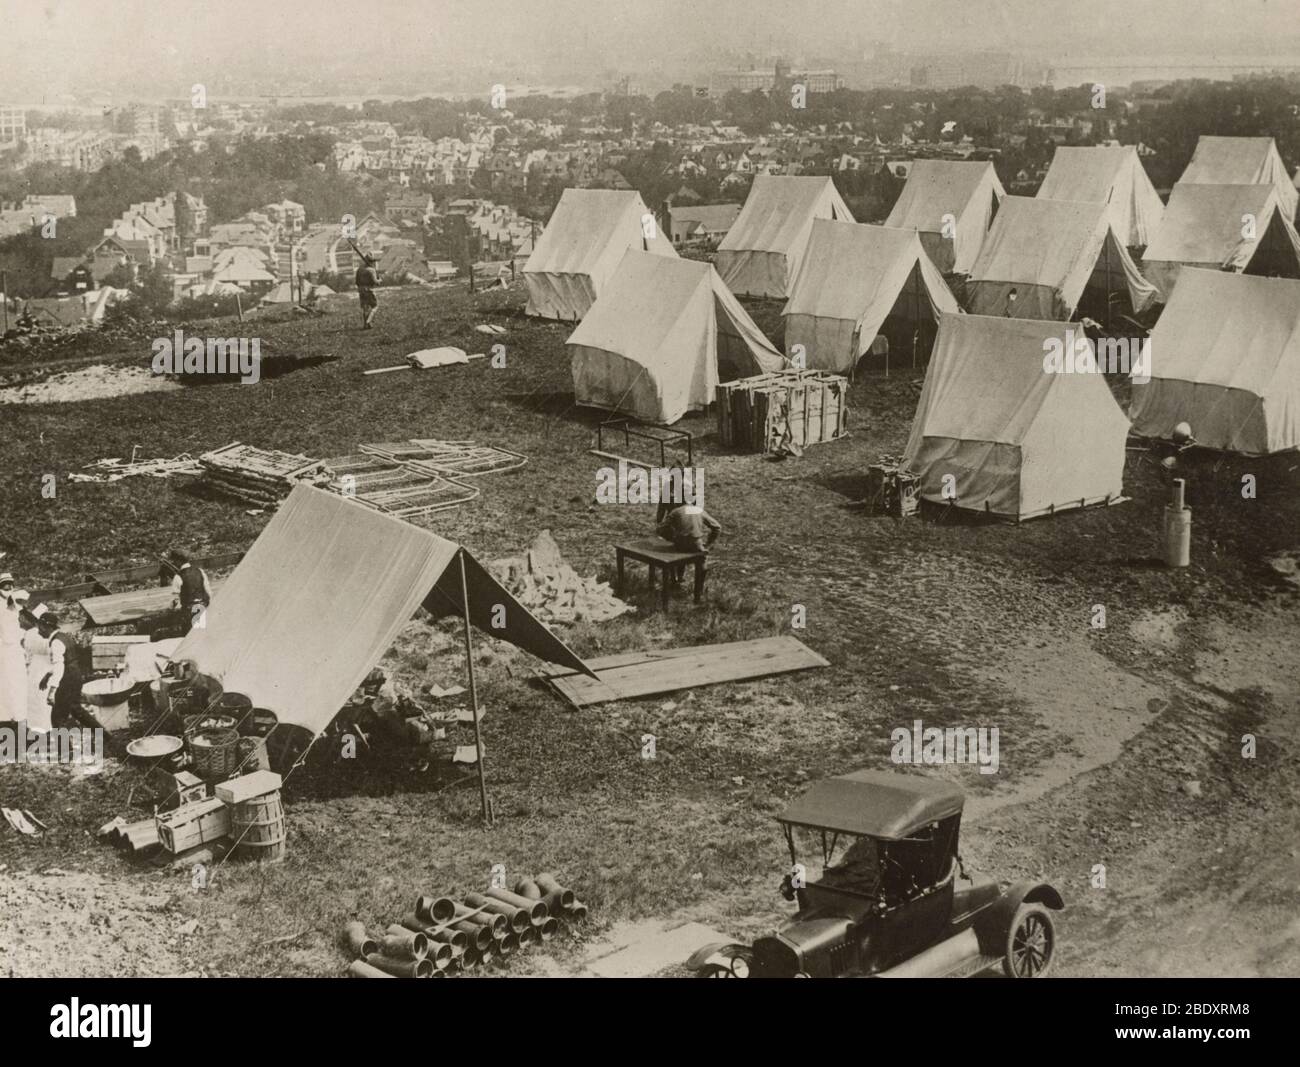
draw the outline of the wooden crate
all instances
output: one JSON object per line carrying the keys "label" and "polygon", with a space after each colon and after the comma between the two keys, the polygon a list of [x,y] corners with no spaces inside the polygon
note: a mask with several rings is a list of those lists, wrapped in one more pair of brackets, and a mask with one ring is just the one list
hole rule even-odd
{"label": "wooden crate", "polygon": [[229,836],[231,827],[229,808],[219,798],[213,797],[183,805],[171,812],[157,817],[158,837],[164,849],[174,854],[193,847]]}
{"label": "wooden crate", "polygon": [[844,437],[847,431],[847,404],[848,382],[845,377],[815,370],[791,370],[760,375],[718,385],[716,395],[719,442],[726,446],[764,452],[774,451],[788,433],[791,442],[800,448]]}
{"label": "wooden crate", "polygon": [[130,646],[138,644],[146,644],[150,641],[148,635],[118,635],[114,636],[92,636],[90,647],[92,670],[99,671],[114,670],[125,665],[126,657]]}
{"label": "wooden crate", "polygon": [[888,459],[868,466],[867,502],[869,507],[896,517],[905,517],[917,512],[920,503],[917,494],[919,481],[917,477],[902,470],[898,461]]}

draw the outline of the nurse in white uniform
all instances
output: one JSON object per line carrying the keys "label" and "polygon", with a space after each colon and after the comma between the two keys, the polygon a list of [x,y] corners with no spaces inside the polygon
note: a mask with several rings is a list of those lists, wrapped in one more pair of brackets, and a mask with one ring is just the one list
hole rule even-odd
{"label": "nurse in white uniform", "polygon": [[19,621],[25,595],[14,588],[13,575],[0,572],[0,722],[18,722],[27,719],[28,692],[24,649],[22,643],[23,632]]}

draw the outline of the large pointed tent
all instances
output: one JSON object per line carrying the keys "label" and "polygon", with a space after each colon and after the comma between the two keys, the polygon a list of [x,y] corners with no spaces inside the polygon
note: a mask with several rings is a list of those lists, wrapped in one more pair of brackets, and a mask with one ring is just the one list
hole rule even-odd
{"label": "large pointed tent", "polygon": [[662,233],[638,192],[629,190],[566,189],[522,271],[528,291],[526,314],[571,321],[583,318],[629,249],[642,249],[661,256],[676,258],[677,254],[669,239]]}
{"label": "large pointed tent", "polygon": [[1131,410],[1135,433],[1166,440],[1180,421],[1189,423],[1198,445],[1252,455],[1300,449],[1300,281],[1259,277],[1190,268],[1183,271],[1178,285],[1151,334],[1150,381],[1133,383]]}
{"label": "large pointed tent", "polygon": [[802,345],[806,367],[844,373],[852,370],[891,314],[913,326],[936,322],[941,312],[957,312],[959,307],[939,272],[925,252],[917,231],[862,224],[817,220],[813,223],[807,249],[783,312],[786,350],[793,354],[795,345]]}
{"label": "large pointed tent", "polygon": [[968,274],[984,241],[999,204],[1006,194],[991,162],[928,160],[913,160],[904,186],[884,225],[891,227],[916,230],[927,253],[942,273]]}
{"label": "large pointed tent", "polygon": [[1128,423],[1100,373],[1050,373],[1044,367],[1045,342],[1054,337],[1068,343],[1062,322],[944,314],[905,452],[905,466],[920,477],[919,494],[927,500],[1020,520],[1077,507],[1112,501],[1121,496]]}
{"label": "large pointed tent", "polygon": [[1141,312],[1157,298],[1157,291],[1141,274],[1110,224],[1106,205],[1009,196],[1005,198],[967,282],[969,310],[974,314],[1035,319],[1071,319],[1088,289],[1093,290],[1104,305],[1108,294],[1127,290],[1132,310]]}
{"label": "large pointed tent", "polygon": [[1164,207],[1141,162],[1134,146],[1099,146],[1087,147],[1061,146],[1056,148],[1048,171],[1037,193],[1037,198],[1055,200],[1107,204],[1111,224],[1120,240],[1130,248],[1143,248],[1148,244],[1163,214]]}
{"label": "large pointed tent", "polygon": [[802,259],[813,221],[823,219],[854,222],[851,213],[829,177],[758,175],[755,179],[741,212],[718,247],[715,264],[723,281],[734,294],[754,297],[785,298]]}
{"label": "large pointed tent", "polygon": [[1163,220],[1143,256],[1143,270],[1167,300],[1172,294],[1184,265],[1232,272],[1300,278],[1300,235],[1279,208],[1275,188],[1270,185],[1230,185],[1186,184],[1180,182],[1173,188]]}
{"label": "large pointed tent", "polygon": [[1179,184],[1233,185],[1266,184],[1274,187],[1278,195],[1278,201],[1288,221],[1295,222],[1298,192],[1289,179],[1273,138],[1267,137],[1200,136],[1191,159],[1179,180]]}
{"label": "large pointed tent", "polygon": [[591,310],[568,340],[576,403],[624,413],[649,422],[669,424],[712,403],[719,382],[781,369],[785,362],[778,350],[769,342],[709,264],[630,251]]}
{"label": "large pointed tent", "polygon": [[303,485],[295,487],[213,599],[202,623],[187,635],[172,658],[192,661],[200,672],[218,680],[227,692],[239,692],[275,714],[280,725],[300,727],[314,737],[325,729],[422,604],[435,616],[467,614],[474,626],[550,662],[588,672],[580,659],[523,607],[463,548],[433,533],[328,491]]}

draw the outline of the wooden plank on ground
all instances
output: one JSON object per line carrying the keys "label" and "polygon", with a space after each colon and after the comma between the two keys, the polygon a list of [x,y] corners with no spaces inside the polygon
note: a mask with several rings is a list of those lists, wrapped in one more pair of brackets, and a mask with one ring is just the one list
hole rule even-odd
{"label": "wooden plank on ground", "polygon": [[614,700],[629,699],[731,681],[738,681],[792,671],[828,666],[828,662],[791,635],[746,641],[596,658],[587,664],[596,675],[595,679],[571,672],[561,672],[546,676],[551,685],[577,708]]}

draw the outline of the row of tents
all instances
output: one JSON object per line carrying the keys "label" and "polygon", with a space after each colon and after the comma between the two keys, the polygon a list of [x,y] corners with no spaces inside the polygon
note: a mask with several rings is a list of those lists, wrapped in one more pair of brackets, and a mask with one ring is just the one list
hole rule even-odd
{"label": "row of tents", "polygon": [[[1167,206],[1162,203],[1132,146],[1059,147],[1035,198],[1007,196],[991,163],[917,159],[884,226],[916,232],[932,264],[943,274],[970,282],[977,313],[1007,314],[1007,297],[1015,290],[1012,317],[1071,317],[1088,290],[1126,290],[1134,312],[1170,296],[1182,265],[1272,276],[1300,277],[1300,240],[1293,225],[1298,199],[1272,138],[1202,137]],[[636,191],[567,189],[524,269],[529,314],[575,322],[585,314],[630,247],[672,258],[677,253]],[[789,299],[818,220],[856,221],[829,177],[756,176],[742,211],[718,248],[714,266],[735,296]]]}

